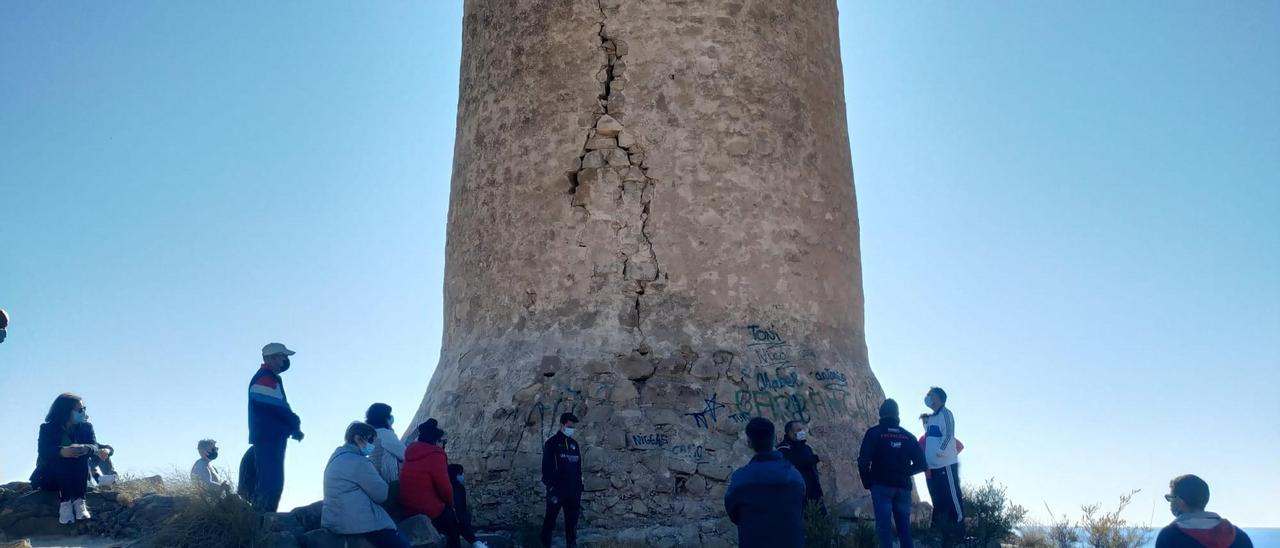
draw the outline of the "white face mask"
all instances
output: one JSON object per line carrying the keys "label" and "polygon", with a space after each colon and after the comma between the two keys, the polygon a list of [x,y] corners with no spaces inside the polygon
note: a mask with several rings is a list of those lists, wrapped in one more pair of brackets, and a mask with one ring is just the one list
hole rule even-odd
{"label": "white face mask", "polygon": [[795,435],[795,439],[799,441],[805,441],[807,438],[807,432],[802,430],[803,431],[796,432]]}

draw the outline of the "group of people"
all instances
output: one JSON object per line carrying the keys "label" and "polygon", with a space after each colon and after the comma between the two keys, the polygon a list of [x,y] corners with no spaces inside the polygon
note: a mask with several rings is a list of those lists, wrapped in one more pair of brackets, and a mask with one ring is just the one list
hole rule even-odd
{"label": "group of people", "polygon": [[[945,546],[955,546],[964,538],[964,520],[959,477],[958,455],[962,446],[955,438],[955,418],[946,405],[946,392],[935,386],[926,393],[925,404],[931,412],[920,415],[926,434],[918,439],[901,427],[897,402],[889,398],[880,408],[880,422],[864,434],[857,462],[862,484],[871,494],[878,537],[882,547],[892,547],[896,533],[903,548],[912,547],[909,527],[912,504],[913,475],[928,472],[927,484],[935,507],[931,524],[940,531]],[[822,460],[807,443],[808,435],[803,422],[791,421],[784,424],[783,440],[775,445],[775,425],[766,418],[756,417],[747,422],[745,430],[749,446],[756,453],[749,463],[733,473],[725,497],[725,508],[730,518],[738,527],[740,546],[804,547],[804,512],[809,507],[823,514],[826,510],[816,465]]]}
{"label": "group of people", "polygon": [[[448,438],[434,418],[420,424],[407,447],[395,433],[393,409],[385,403],[373,403],[366,412],[365,420],[352,422],[344,433],[344,443],[333,451],[324,469],[321,525],[337,534],[362,536],[377,547],[409,548],[409,541],[397,530],[397,520],[423,514],[446,539],[446,547],[458,547],[464,538],[476,548],[485,548],[485,543],[476,539],[467,506],[463,466],[449,463],[444,449]],[[250,446],[241,460],[239,494],[262,512],[276,512],[284,484],[284,460],[288,439],[303,440],[302,423],[289,404],[281,375],[290,368],[293,351],[278,342],[263,347],[263,364],[250,380],[248,395]],[[208,486],[227,485],[222,478],[206,475],[207,464],[197,460],[192,476]],[[210,446],[216,452],[216,444],[201,446],[203,461]]]}
{"label": "group of people", "polygon": [[[863,487],[870,491],[878,541],[882,548],[893,548],[896,536],[900,548],[913,548],[910,528],[912,505],[913,476],[923,472],[933,506],[931,522],[943,547],[965,545],[965,526],[958,457],[964,446],[955,436],[955,416],[946,406],[948,396],[942,388],[932,387],[923,400],[929,411],[919,416],[925,433],[918,438],[901,426],[899,404],[890,398],[879,407],[879,422],[864,434],[856,462]],[[755,457],[732,474],[724,503],[730,519],[737,525],[740,547],[805,547],[804,514],[807,507],[825,513],[815,464],[821,460],[807,445],[807,433],[802,422],[792,421],[785,424],[783,440],[774,447],[775,427],[771,421],[757,416],[746,423],[745,433]],[[1209,500],[1209,486],[1194,474],[1174,478],[1165,497],[1176,520],[1158,533],[1155,548],[1253,548],[1247,534],[1217,514],[1205,510]]]}
{"label": "group of people", "polygon": [[[395,433],[392,407],[377,402],[368,408],[364,421],[352,422],[326,464],[321,525],[337,534],[362,536],[378,547],[409,548],[409,542],[397,529],[397,519],[424,514],[445,538],[447,547],[458,547],[462,538],[479,548],[468,509],[463,466],[450,463],[445,451],[447,436],[434,418],[420,424],[407,447]],[[901,426],[897,401],[888,398],[879,409],[879,422],[865,433],[856,462],[863,486],[870,491],[880,546],[892,547],[896,536],[901,548],[913,547],[909,526],[914,475],[924,472],[933,507],[932,526],[938,530],[943,546],[955,546],[964,542],[964,516],[958,457],[963,445],[956,439],[955,417],[946,406],[947,392],[934,386],[923,399],[929,412],[920,416],[925,435],[917,438]],[[745,433],[754,455],[749,463],[733,472],[724,497],[725,511],[738,528],[740,547],[804,547],[804,509],[826,512],[817,466],[821,459],[808,444],[808,433],[803,421],[787,422],[779,443],[773,422],[757,416],[746,423]],[[284,460],[288,439],[303,440],[302,423],[289,404],[281,377],[295,352],[278,342],[262,348],[263,363],[250,380],[248,395],[249,448],[240,461],[238,495],[262,512],[276,512],[284,484]],[[84,497],[91,482],[105,487],[116,479],[111,459],[115,450],[97,441],[83,398],[69,393],[56,397],[39,431],[37,467],[30,480],[38,488],[59,492],[59,523],[91,518]],[[579,419],[570,412],[559,416],[559,428],[543,445],[541,477],[547,498],[540,542],[550,547],[556,523],[563,511],[566,546],[574,547],[583,494],[582,451],[575,437]],[[1166,497],[1177,520],[1159,533],[1157,548],[1205,547],[1252,548],[1248,536],[1219,516],[1205,511],[1209,496],[1207,483],[1191,475],[1175,478]],[[192,481],[208,491],[232,497],[232,483],[211,464],[218,456],[217,441],[205,438],[197,443],[198,458],[191,470]]]}

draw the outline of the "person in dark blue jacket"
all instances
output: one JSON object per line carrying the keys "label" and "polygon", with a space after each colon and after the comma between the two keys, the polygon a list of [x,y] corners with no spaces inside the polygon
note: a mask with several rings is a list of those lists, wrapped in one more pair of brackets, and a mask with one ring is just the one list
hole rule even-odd
{"label": "person in dark blue jacket", "polygon": [[84,500],[90,475],[89,461],[92,456],[106,457],[98,445],[92,424],[88,422],[87,408],[79,396],[66,392],[56,398],[39,429],[37,465],[29,480],[35,488],[59,492],[59,524],[72,524],[76,519],[85,520],[91,517]]}
{"label": "person in dark blue jacket", "polygon": [[576,547],[576,529],[581,507],[581,496],[584,488],[581,470],[581,454],[578,443],[574,439],[578,417],[571,413],[565,413],[560,416],[561,429],[544,443],[542,466],[542,481],[546,488],[546,505],[540,540],[543,546],[551,546],[552,538],[558,515],[563,508],[564,514],[566,547],[571,548]]}
{"label": "person in dark blue jacket", "polygon": [[276,512],[284,485],[284,463],[287,441],[291,437],[300,442],[303,438],[299,417],[293,413],[287,399],[280,374],[290,368],[290,356],[296,353],[279,343],[271,343],[263,347],[263,363],[251,380],[248,392],[248,417],[250,450],[255,470],[253,476],[255,485],[245,491],[253,493],[253,505],[259,512]]}
{"label": "person in dark blue jacket", "polygon": [[755,455],[748,464],[733,472],[725,497],[725,507],[730,520],[738,526],[739,547],[747,548],[801,548],[805,543],[803,511],[806,500],[806,486],[801,474],[774,448],[775,428],[772,422],[756,416],[746,424],[746,435]]}
{"label": "person in dark blue jacket", "polygon": [[880,419],[879,424],[869,429],[863,437],[857,463],[863,487],[871,491],[877,533],[881,548],[892,548],[895,524],[901,548],[913,548],[910,532],[913,475],[924,472],[927,468],[926,458],[915,436],[900,426],[899,407],[895,400],[887,399],[881,406],[879,412]]}

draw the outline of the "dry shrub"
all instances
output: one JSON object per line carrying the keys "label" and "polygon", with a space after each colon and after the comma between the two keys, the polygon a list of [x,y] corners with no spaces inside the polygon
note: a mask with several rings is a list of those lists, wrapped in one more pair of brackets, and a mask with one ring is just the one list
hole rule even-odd
{"label": "dry shrub", "polygon": [[1094,548],[1139,548],[1147,544],[1150,539],[1151,533],[1147,527],[1141,527],[1128,523],[1121,515],[1124,509],[1129,506],[1133,498],[1141,490],[1134,490],[1121,496],[1118,506],[1114,511],[1102,512],[1100,503],[1082,507],[1082,517],[1078,527],[1085,532],[1087,546]]}
{"label": "dry shrub", "polygon": [[165,523],[153,536],[153,545],[177,548],[250,548],[262,540],[265,534],[262,525],[262,518],[248,503],[238,497],[200,490],[186,507]]}

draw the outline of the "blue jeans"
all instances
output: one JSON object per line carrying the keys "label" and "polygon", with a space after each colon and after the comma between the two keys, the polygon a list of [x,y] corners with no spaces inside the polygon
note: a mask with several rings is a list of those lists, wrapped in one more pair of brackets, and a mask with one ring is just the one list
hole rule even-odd
{"label": "blue jeans", "polygon": [[907,488],[899,488],[880,485],[873,485],[871,491],[877,534],[881,548],[892,548],[893,544],[894,527],[890,523],[891,518],[895,525],[901,548],[914,548],[910,534],[910,521],[912,502],[911,490]]}
{"label": "blue jeans", "polygon": [[254,496],[253,506],[260,512],[276,512],[284,485],[284,462],[288,438],[258,443],[253,445],[256,474],[256,487],[253,492]]}

